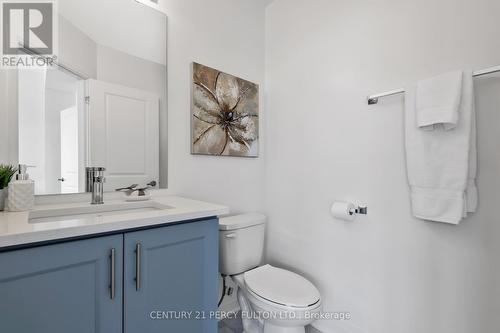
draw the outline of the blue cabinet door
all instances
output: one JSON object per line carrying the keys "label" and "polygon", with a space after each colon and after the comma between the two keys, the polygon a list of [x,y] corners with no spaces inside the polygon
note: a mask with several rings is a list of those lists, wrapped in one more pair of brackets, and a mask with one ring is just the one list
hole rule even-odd
{"label": "blue cabinet door", "polygon": [[217,320],[210,315],[217,310],[218,279],[218,223],[217,218],[203,221],[187,223],[125,234],[124,292],[125,303],[124,308],[124,333],[217,333]]}
{"label": "blue cabinet door", "polygon": [[[122,286],[123,256],[123,235],[113,236],[56,244],[9,252],[0,253],[0,332],[14,333],[122,333]],[[113,248],[115,271],[114,298],[111,299],[111,268],[113,262],[111,255]]]}

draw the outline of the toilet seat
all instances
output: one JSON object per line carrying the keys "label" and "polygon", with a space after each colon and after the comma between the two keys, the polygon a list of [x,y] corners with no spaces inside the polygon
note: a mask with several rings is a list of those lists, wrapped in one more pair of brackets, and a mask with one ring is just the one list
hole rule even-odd
{"label": "toilet seat", "polygon": [[265,265],[246,272],[244,274],[245,285],[253,294],[263,299],[278,305],[295,308],[307,308],[317,304],[320,300],[320,294],[316,287],[309,281],[303,277],[295,273],[269,265]]}

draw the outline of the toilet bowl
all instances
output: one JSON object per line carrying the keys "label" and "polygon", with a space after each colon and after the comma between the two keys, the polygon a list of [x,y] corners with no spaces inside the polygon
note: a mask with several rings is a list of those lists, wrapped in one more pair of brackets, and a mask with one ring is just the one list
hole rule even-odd
{"label": "toilet bowl", "polygon": [[230,276],[238,287],[237,297],[242,313],[242,320],[245,333],[305,333],[305,326],[313,322],[321,310],[321,299],[319,291],[310,281],[296,273],[269,265],[259,265],[262,259],[265,224],[265,216],[258,214],[244,214],[220,219],[219,237],[220,243],[220,270],[221,274]]}

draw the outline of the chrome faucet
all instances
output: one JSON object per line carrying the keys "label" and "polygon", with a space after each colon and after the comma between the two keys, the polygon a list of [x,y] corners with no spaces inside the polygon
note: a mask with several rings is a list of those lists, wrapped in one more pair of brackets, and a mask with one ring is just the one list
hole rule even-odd
{"label": "chrome faucet", "polygon": [[104,171],[107,170],[103,167],[86,167],[86,178],[87,182],[86,187],[87,192],[91,192],[92,194],[91,204],[95,204],[95,205],[104,203],[104,197],[103,197],[105,177],[104,176]]}

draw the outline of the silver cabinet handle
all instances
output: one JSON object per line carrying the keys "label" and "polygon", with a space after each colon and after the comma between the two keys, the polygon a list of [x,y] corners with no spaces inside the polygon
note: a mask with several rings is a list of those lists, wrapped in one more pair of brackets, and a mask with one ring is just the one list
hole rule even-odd
{"label": "silver cabinet handle", "polygon": [[115,248],[111,248],[110,259],[110,298],[113,300],[115,298],[116,280],[115,261]]}
{"label": "silver cabinet handle", "polygon": [[135,251],[136,255],[136,275],[135,279],[136,285],[136,291],[138,291],[140,290],[141,278],[140,274],[141,268],[141,244],[137,242]]}

